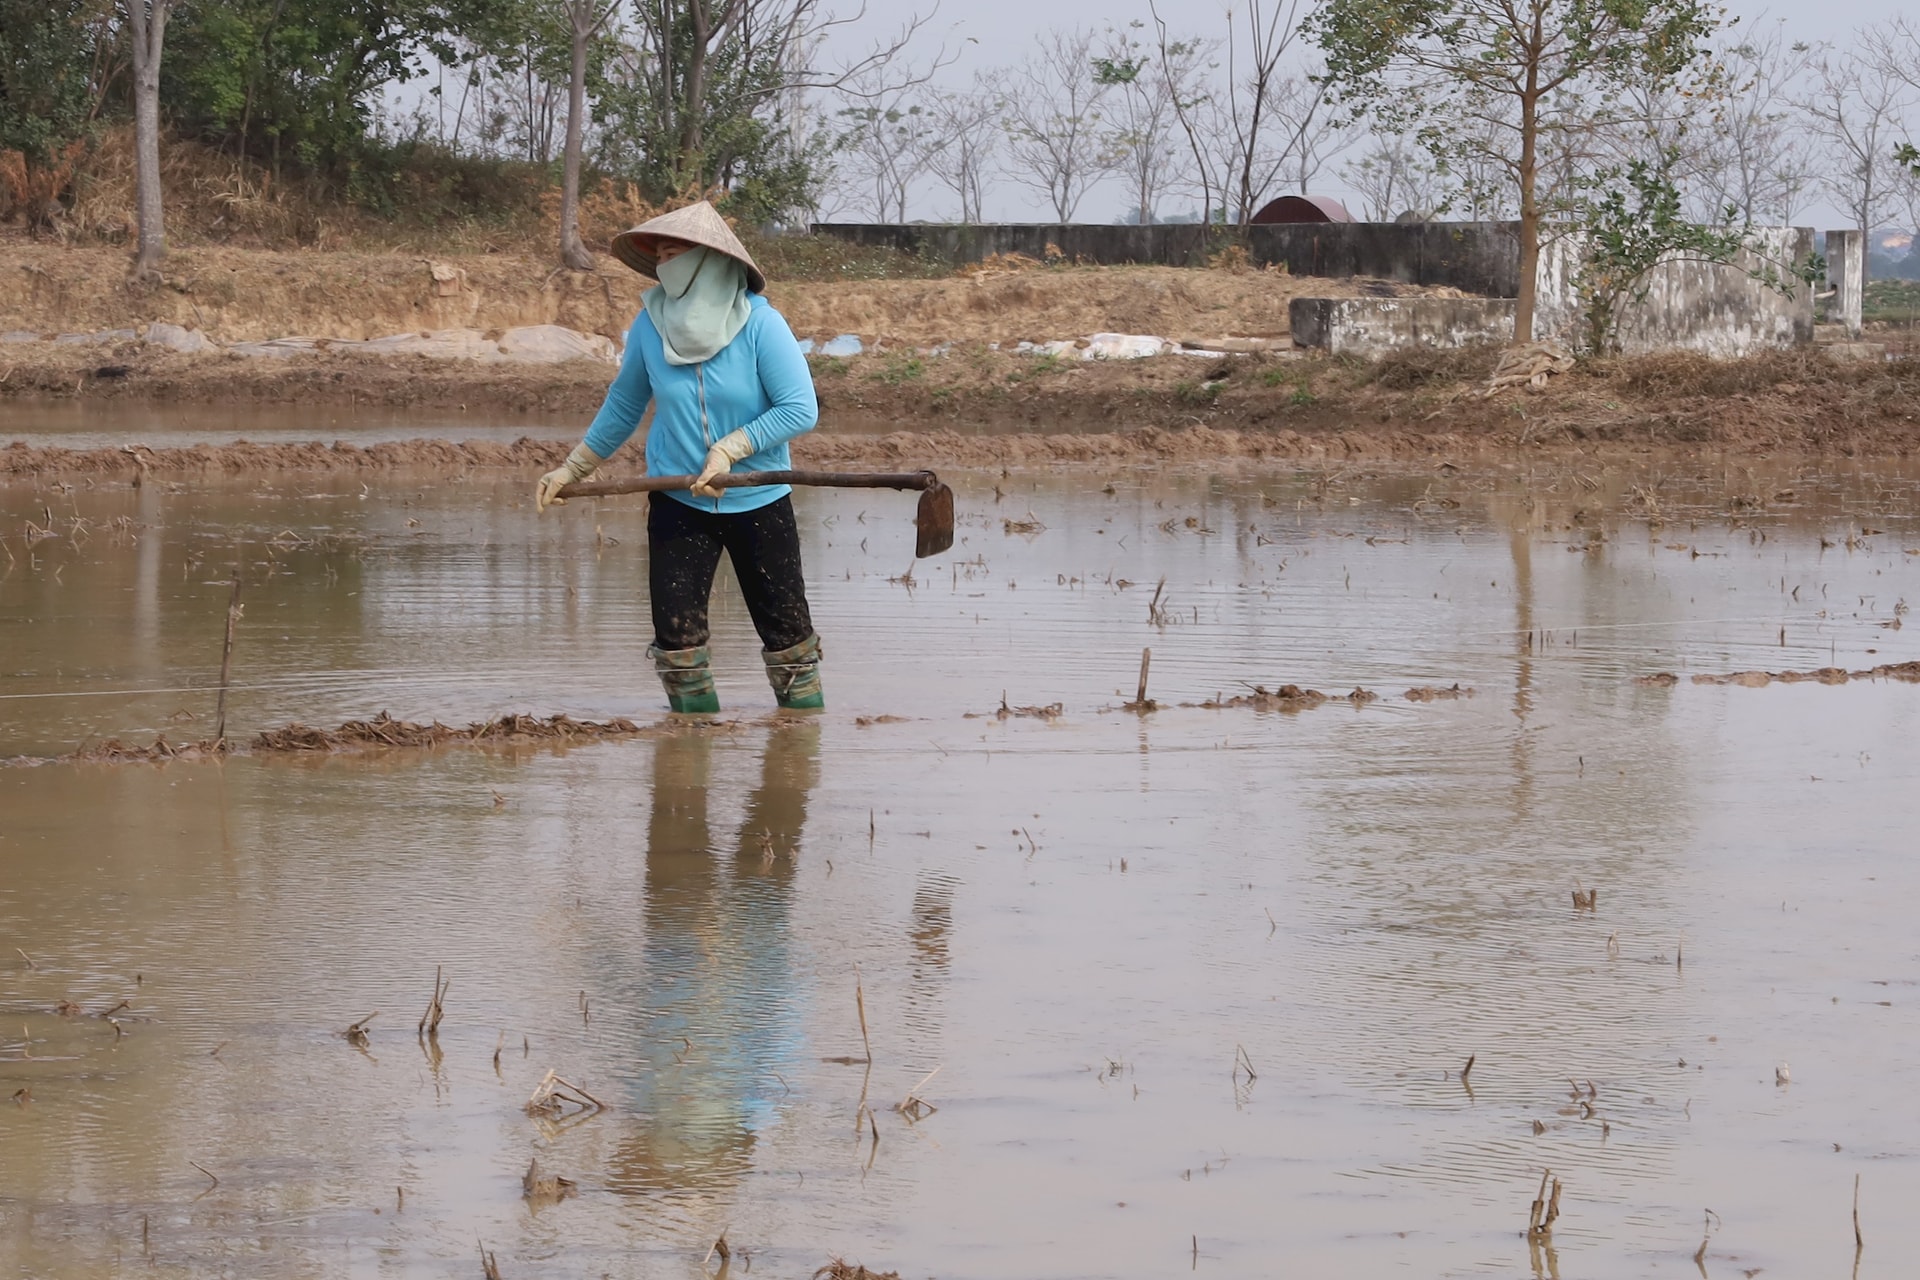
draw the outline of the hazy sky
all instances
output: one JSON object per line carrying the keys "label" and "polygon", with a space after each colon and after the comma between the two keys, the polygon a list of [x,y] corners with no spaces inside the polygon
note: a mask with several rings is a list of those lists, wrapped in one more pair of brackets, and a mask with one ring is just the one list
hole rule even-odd
{"label": "hazy sky", "polygon": [[[1056,0],[1043,4],[1027,0],[944,0],[914,45],[924,59],[943,41],[961,56],[940,80],[963,83],[973,70],[1019,62],[1039,34],[1056,27],[1123,25],[1132,18],[1149,19],[1146,0]],[[1778,21],[1792,38],[1844,44],[1856,28],[1915,11],[1912,0],[1824,0],[1816,5],[1803,0],[1767,5],[1748,0],[1726,0],[1729,11],[1747,23]],[[911,13],[932,11],[931,0],[867,0],[866,16],[858,25],[838,31],[832,47],[849,50],[899,26]],[[1225,6],[1217,0],[1160,0],[1160,12],[1175,33],[1210,34],[1223,29]],[[1010,220],[1039,220],[1046,217],[1044,201],[1003,180],[988,196],[987,216]],[[1126,204],[1118,187],[1091,193],[1079,212],[1083,221],[1111,221]],[[1846,219],[1822,199],[1795,219],[1821,228],[1846,225]],[[909,215],[931,219],[950,213],[951,199],[929,189]],[[1346,196],[1336,161],[1313,185],[1324,193]],[[830,0],[821,7],[847,13],[858,9],[858,0]]]}

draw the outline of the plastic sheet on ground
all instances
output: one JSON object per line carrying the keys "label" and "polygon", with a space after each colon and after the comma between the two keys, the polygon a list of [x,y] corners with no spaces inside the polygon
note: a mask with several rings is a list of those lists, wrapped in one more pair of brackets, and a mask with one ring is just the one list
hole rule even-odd
{"label": "plastic sheet on ground", "polygon": [[139,336],[134,329],[115,329],[89,333],[58,334],[52,341],[58,345],[109,345],[120,342],[135,341]]}
{"label": "plastic sheet on ground", "polygon": [[818,342],[813,338],[800,339],[800,346],[803,354],[840,358],[844,358],[861,355],[865,348],[861,340],[856,334],[842,334],[830,339]]}
{"label": "plastic sheet on ground", "polygon": [[163,322],[157,322],[148,326],[144,339],[145,344],[185,354],[198,354],[216,350],[217,346],[200,330]]}
{"label": "plastic sheet on ground", "polygon": [[618,361],[618,352],[614,343],[604,336],[579,332],[563,326],[543,324],[508,329],[500,336],[496,353],[488,359],[525,363],[560,363],[580,358],[611,362]]}
{"label": "plastic sheet on ground", "polygon": [[1086,346],[1080,349],[1080,358],[1084,360],[1127,360],[1158,356],[1177,349],[1175,344],[1159,336],[1112,333],[1096,333],[1088,337]]}
{"label": "plastic sheet on ground", "polygon": [[388,356],[416,355],[444,359],[485,359],[498,355],[498,344],[488,340],[482,331],[474,329],[446,329],[391,335],[354,344],[332,344],[332,349],[349,349],[357,354]]}
{"label": "plastic sheet on ground", "polygon": [[252,358],[287,358],[314,353],[322,349],[321,340],[308,337],[287,337],[274,339],[236,343],[226,349],[234,355]]}

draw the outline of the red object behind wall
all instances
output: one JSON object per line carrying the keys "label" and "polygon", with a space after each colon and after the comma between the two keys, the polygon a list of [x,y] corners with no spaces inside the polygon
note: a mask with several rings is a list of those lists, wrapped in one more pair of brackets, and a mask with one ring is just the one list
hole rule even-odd
{"label": "red object behind wall", "polygon": [[1316,196],[1286,195],[1273,200],[1261,208],[1251,219],[1252,224],[1349,223],[1357,221],[1341,202],[1330,197]]}

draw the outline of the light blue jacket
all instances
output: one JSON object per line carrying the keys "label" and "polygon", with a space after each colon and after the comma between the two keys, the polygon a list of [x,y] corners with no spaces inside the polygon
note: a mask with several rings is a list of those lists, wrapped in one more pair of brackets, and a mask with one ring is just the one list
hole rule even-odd
{"label": "light blue jacket", "polygon": [[[789,469],[788,441],[816,426],[819,411],[810,370],[787,321],[759,294],[750,295],[750,318],[731,342],[703,364],[671,365],[665,361],[661,339],[648,313],[642,309],[630,330],[621,367],[584,439],[587,448],[605,460],[632,436],[651,399],[656,409],[645,443],[648,475],[694,475],[701,472],[710,444],[738,429],[746,430],[757,451],[733,467],[736,471]],[[666,495],[698,508],[728,513],[755,510],[790,493],[788,485],[725,490],[719,500],[699,498],[681,490]]]}

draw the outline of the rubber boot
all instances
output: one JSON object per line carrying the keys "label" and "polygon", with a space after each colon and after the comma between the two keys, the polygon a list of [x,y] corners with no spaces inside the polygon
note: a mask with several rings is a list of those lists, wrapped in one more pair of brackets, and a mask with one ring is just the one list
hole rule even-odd
{"label": "rubber boot", "polygon": [[819,668],[822,655],[820,640],[816,634],[783,651],[762,651],[769,681],[779,706],[790,709],[818,709],[824,706],[822,685]]}
{"label": "rubber boot", "polygon": [[720,707],[711,672],[709,650],[704,647],[668,651],[649,645],[648,653],[653,659],[673,712],[689,714],[713,714],[719,712]]}

